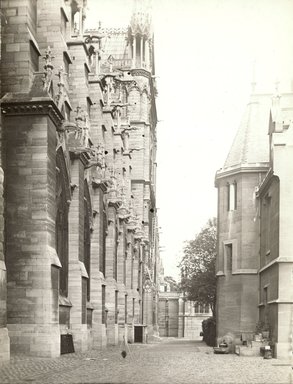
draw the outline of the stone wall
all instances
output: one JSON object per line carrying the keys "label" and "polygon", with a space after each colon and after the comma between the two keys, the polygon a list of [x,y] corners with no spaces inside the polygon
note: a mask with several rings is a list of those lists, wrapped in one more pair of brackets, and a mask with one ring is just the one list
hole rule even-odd
{"label": "stone wall", "polygon": [[[149,126],[149,112],[155,117],[155,96],[150,87],[152,80],[150,70],[139,71],[126,69],[125,76],[130,82],[139,84],[139,91],[128,99],[133,104],[120,115],[119,85],[121,81],[121,72],[114,74],[99,62],[99,41],[89,43],[82,33],[82,21],[85,14],[85,2],[80,2],[81,8],[77,8],[75,2],[39,0],[9,1],[1,2],[2,10],[8,21],[1,33],[1,64],[3,132],[2,160],[5,177],[4,191],[5,207],[5,266],[0,247],[0,338],[4,345],[1,361],[9,357],[8,327],[12,351],[41,356],[58,356],[63,348],[60,335],[72,335],[75,351],[82,351],[110,344],[116,344],[124,338],[133,341],[135,324],[146,324],[151,331],[156,324],[156,305],[158,245],[154,246],[157,234],[154,190],[150,188],[151,170],[155,158],[150,149],[155,138],[155,118]],[[63,209],[61,213],[57,202],[62,194]],[[78,30],[72,23],[72,18],[78,21]],[[99,72],[98,68],[104,68],[104,72]]]}

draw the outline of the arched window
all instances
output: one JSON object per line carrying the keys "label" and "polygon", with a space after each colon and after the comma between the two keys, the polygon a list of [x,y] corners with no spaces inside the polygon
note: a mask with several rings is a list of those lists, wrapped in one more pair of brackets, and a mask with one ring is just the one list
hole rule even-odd
{"label": "arched window", "polygon": [[118,227],[116,222],[115,229],[115,235],[114,248],[113,265],[113,277],[117,282],[118,266]]}
{"label": "arched window", "polygon": [[57,152],[56,159],[56,208],[55,233],[56,251],[62,266],[59,275],[59,293],[64,296],[68,296],[68,218],[70,194],[69,180],[66,165],[62,148],[60,147]]}
{"label": "arched window", "polygon": [[102,248],[99,266],[100,266],[100,273],[101,271],[104,275],[105,278],[106,266],[106,238],[108,229],[107,216],[105,204],[103,204],[103,215],[101,215],[101,225],[102,229],[100,233],[101,234],[101,238]]}
{"label": "arched window", "polygon": [[91,234],[92,214],[90,197],[88,185],[87,181],[85,179],[84,186],[84,263],[87,273],[89,277],[87,280],[87,301],[91,300],[90,299],[90,260],[91,238]]}
{"label": "arched window", "polygon": [[237,209],[237,185],[235,180],[233,183],[231,183],[227,184],[228,194],[228,211],[232,211]]}

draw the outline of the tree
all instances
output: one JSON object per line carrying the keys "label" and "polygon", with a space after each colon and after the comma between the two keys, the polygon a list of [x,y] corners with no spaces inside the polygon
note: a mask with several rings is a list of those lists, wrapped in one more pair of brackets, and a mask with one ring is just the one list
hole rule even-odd
{"label": "tree", "polygon": [[216,218],[214,218],[209,220],[205,227],[196,235],[195,240],[187,241],[184,250],[184,254],[180,263],[179,266],[181,270],[181,290],[185,292],[188,300],[196,301],[200,304],[209,304],[214,316],[215,312],[216,292],[216,277],[215,273],[216,251],[217,233]]}

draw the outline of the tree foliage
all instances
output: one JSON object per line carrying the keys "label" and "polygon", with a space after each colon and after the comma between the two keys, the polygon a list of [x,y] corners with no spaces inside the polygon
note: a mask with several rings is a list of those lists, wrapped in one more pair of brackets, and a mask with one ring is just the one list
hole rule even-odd
{"label": "tree foliage", "polygon": [[184,250],[184,254],[180,263],[179,266],[181,270],[181,289],[186,293],[188,300],[196,301],[201,304],[209,304],[214,315],[215,310],[216,292],[216,278],[215,273],[216,251],[217,234],[216,219],[214,218],[209,220],[207,224],[193,240],[187,241]]}

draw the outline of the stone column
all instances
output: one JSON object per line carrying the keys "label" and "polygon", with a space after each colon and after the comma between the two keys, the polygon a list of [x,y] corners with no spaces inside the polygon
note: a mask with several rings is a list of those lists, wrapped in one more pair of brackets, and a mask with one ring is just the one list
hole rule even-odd
{"label": "stone column", "polygon": [[135,68],[136,66],[136,51],[137,39],[135,34],[133,37],[133,58],[132,67]]}
{"label": "stone column", "polygon": [[146,68],[148,71],[150,67],[150,63],[149,60],[150,62],[149,49],[149,40],[145,40],[145,60]]}
{"label": "stone column", "polygon": [[98,348],[105,345],[104,330],[104,324],[102,324],[102,285],[104,281],[103,273],[100,270],[100,260],[103,256],[103,199],[106,188],[104,184],[94,182],[92,183],[93,191],[92,197],[93,217],[93,231],[91,239],[91,268],[90,266],[91,274],[91,303],[93,306],[92,329],[93,337],[93,347]]}
{"label": "stone column", "polygon": [[123,219],[119,219],[120,224],[119,227],[119,231],[118,256],[118,265],[117,284],[119,292],[118,297],[118,308],[119,312],[118,317],[118,337],[120,343],[124,337],[127,341],[127,320],[125,317],[125,303],[127,308],[128,307],[125,301],[125,295],[127,294],[125,285],[124,284],[124,275],[125,269],[124,265],[125,261],[125,246],[126,248],[125,239],[125,232],[127,229]]}
{"label": "stone column", "polygon": [[143,65],[143,42],[144,44],[143,36],[140,36],[140,66],[142,69]]}
{"label": "stone column", "polygon": [[178,337],[184,337],[184,329],[185,323],[184,325],[185,317],[185,302],[183,298],[181,297],[180,296],[178,300],[179,310],[178,328]]}
{"label": "stone column", "polygon": [[106,241],[106,280],[107,284],[106,291],[106,307],[108,311],[107,320],[107,341],[109,345],[114,345],[118,343],[118,325],[115,321],[115,291],[118,291],[117,283],[114,277],[114,262],[116,243],[116,207],[115,203],[109,202],[108,207],[108,231]]}

